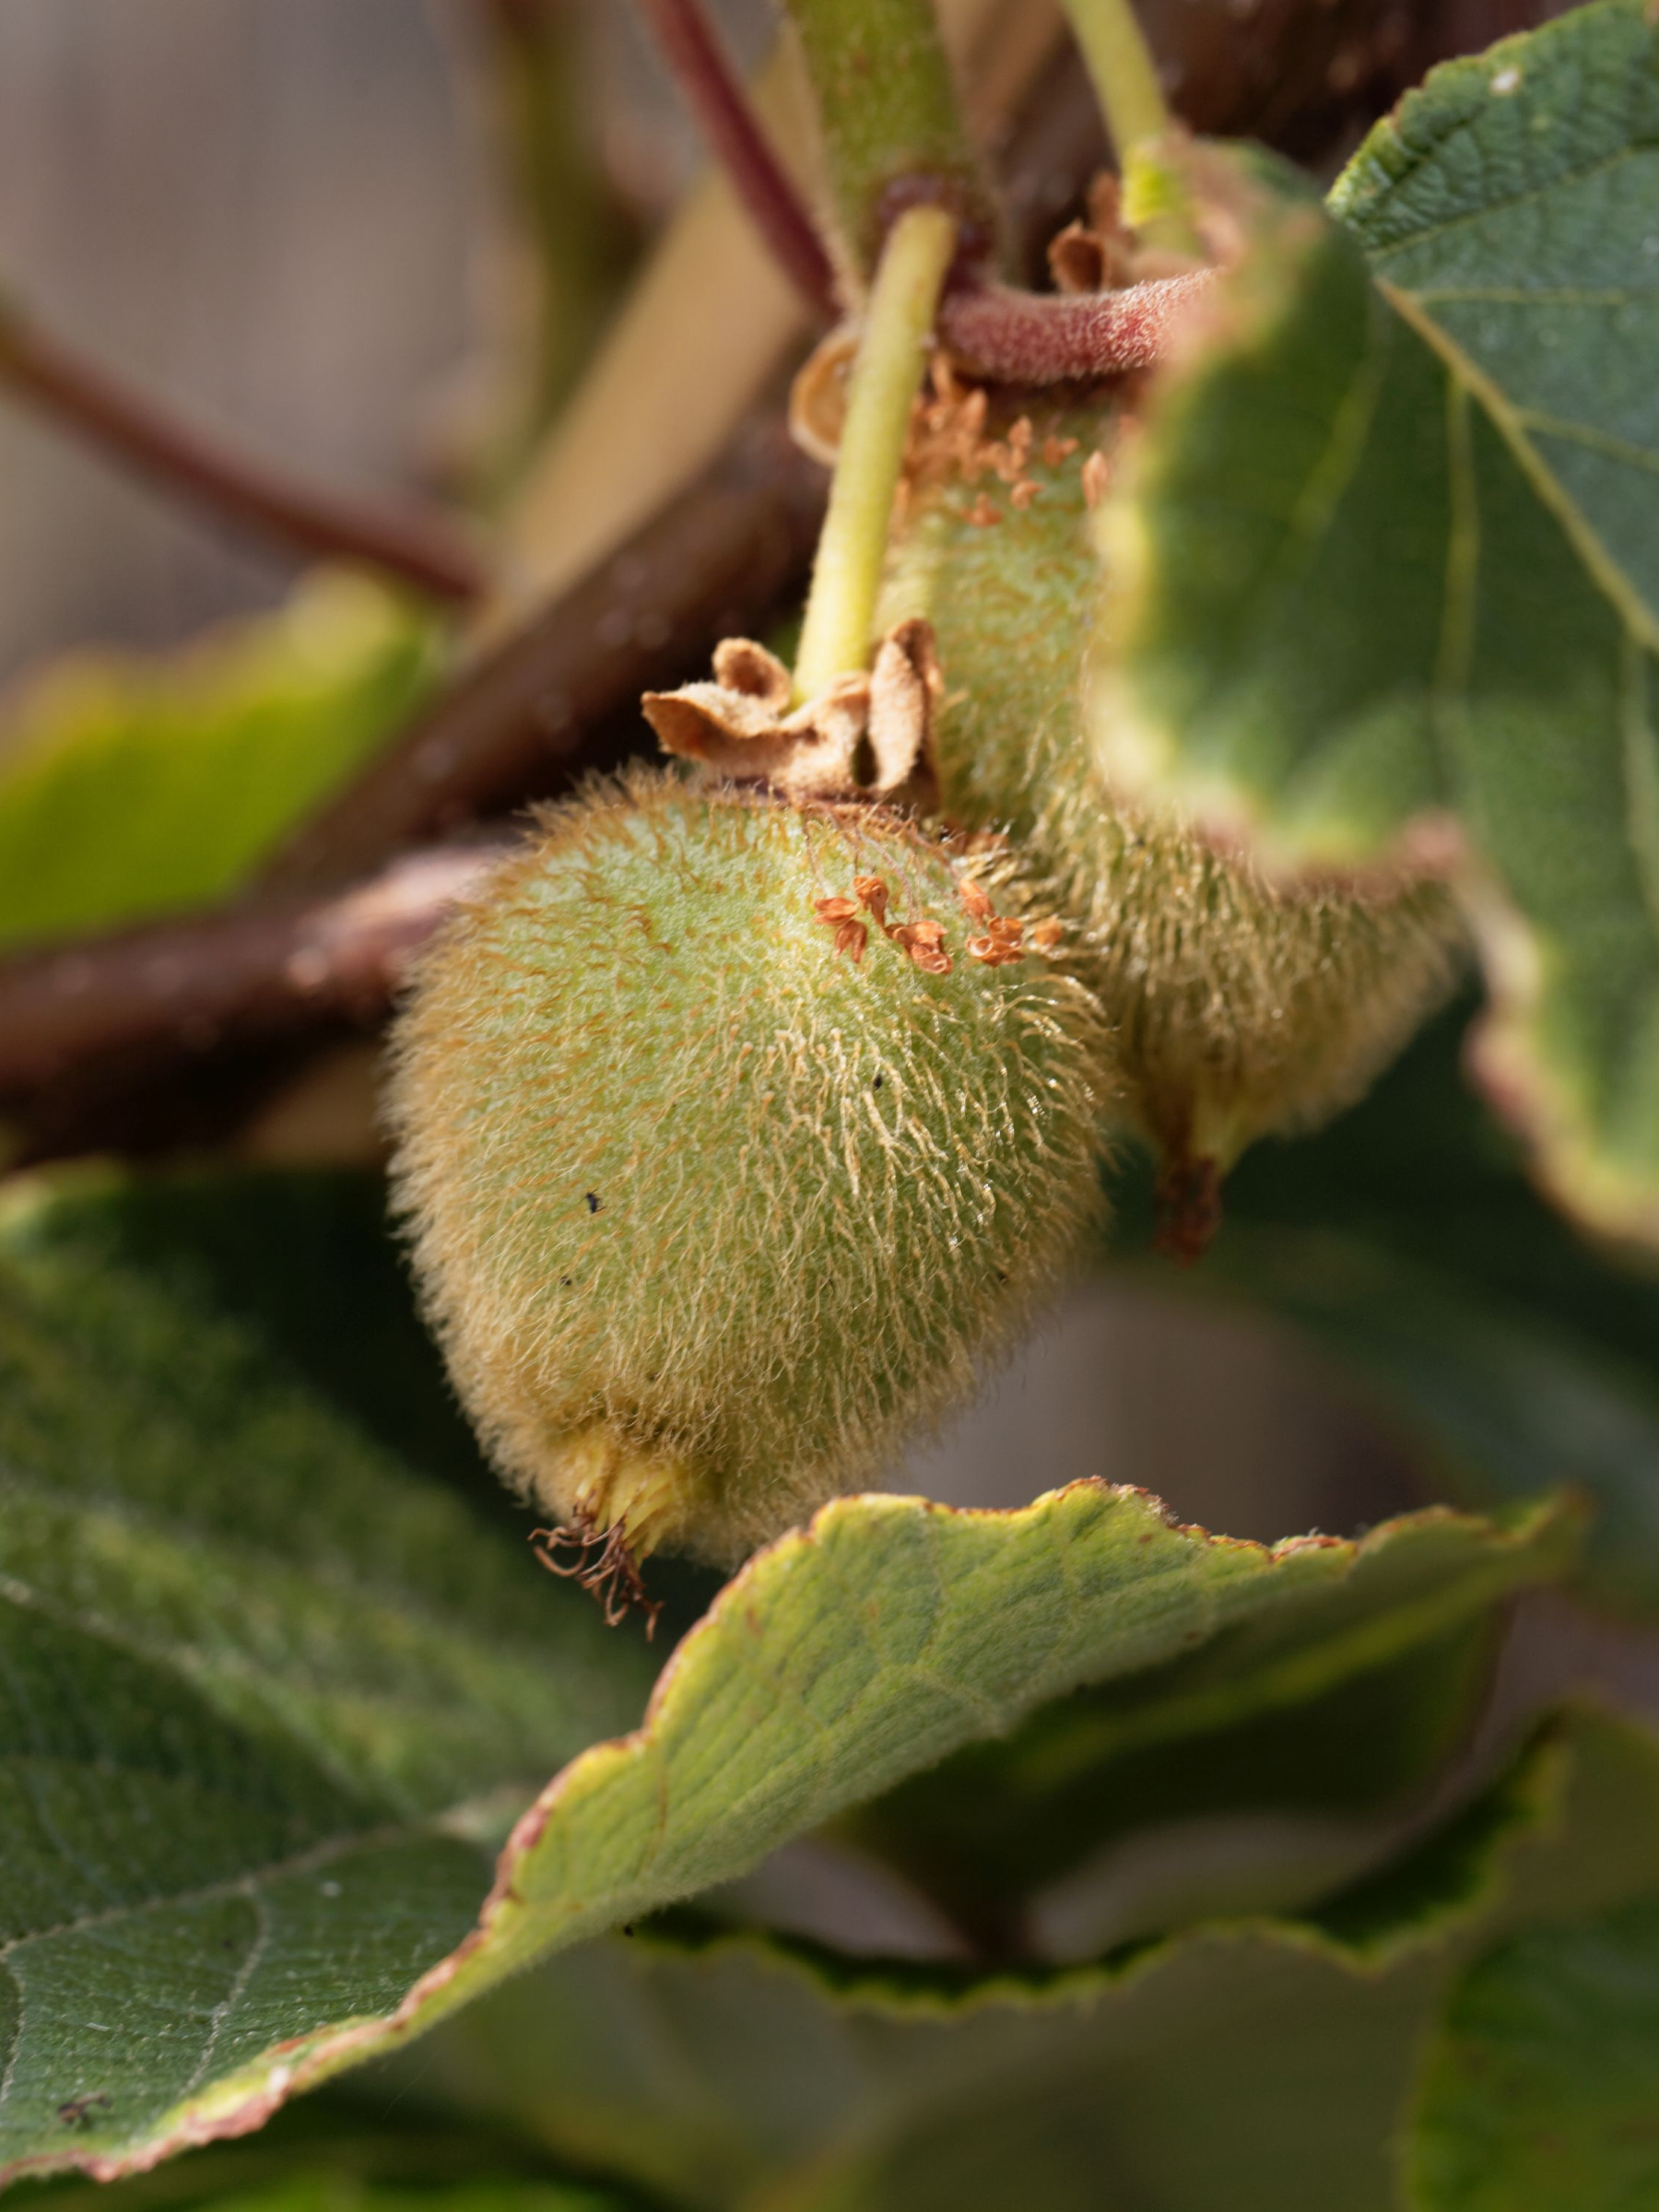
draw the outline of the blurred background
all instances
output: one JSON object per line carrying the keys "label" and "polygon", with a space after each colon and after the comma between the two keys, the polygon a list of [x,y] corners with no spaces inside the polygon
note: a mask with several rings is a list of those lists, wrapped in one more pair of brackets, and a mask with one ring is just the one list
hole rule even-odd
{"label": "blurred background", "polygon": [[[0,280],[51,328],[218,428],[329,484],[386,492],[429,478],[499,312],[501,209],[486,69],[489,8],[466,0],[0,0]],[[9,685],[42,657],[86,640],[165,645],[222,615],[277,602],[292,569],[186,515],[13,406],[0,410],[0,674]],[[641,238],[678,194],[695,154],[692,137],[624,0],[600,0],[573,12],[584,87],[575,107]],[[753,60],[769,32],[767,0],[727,0],[719,12],[738,53]]]}

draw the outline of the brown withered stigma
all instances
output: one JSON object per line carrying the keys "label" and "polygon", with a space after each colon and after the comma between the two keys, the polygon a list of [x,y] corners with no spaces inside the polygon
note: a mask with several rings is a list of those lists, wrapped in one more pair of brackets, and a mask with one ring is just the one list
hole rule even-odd
{"label": "brown withered stigma", "polygon": [[[529,1540],[537,1561],[559,1579],[573,1580],[600,1603],[607,1627],[618,1627],[636,1604],[644,1613],[647,1641],[653,1640],[664,1602],[647,1597],[638,1564],[620,1523],[603,1529],[589,1519],[577,1526],[544,1526],[532,1530]],[[558,1555],[567,1547],[576,1555],[564,1562]]]}
{"label": "brown withered stigma", "polygon": [[944,687],[929,623],[918,618],[900,624],[879,642],[872,669],[839,676],[826,691],[791,710],[791,675],[781,660],[753,640],[727,639],[715,650],[713,681],[686,685],[671,693],[645,693],[641,708],[666,752],[696,760],[732,782],[763,783],[793,802],[880,801],[928,809],[936,800],[931,725]]}
{"label": "brown withered stigma", "polygon": [[[868,945],[868,926],[857,918],[862,908],[887,939],[924,972],[947,975],[953,969],[945,924],[926,916],[904,923],[888,922],[889,890],[883,877],[867,874],[854,879],[850,893],[820,898],[812,902],[816,917],[834,931],[834,952],[849,952],[855,965],[862,960]],[[959,901],[971,923],[982,924],[982,934],[968,938],[964,948],[970,958],[987,967],[1013,965],[1027,956],[1026,924],[1019,918],[999,915],[982,885],[970,877],[958,885]],[[1030,931],[1030,947],[1045,954],[1054,951],[1064,937],[1064,924],[1052,918],[1037,923]]]}

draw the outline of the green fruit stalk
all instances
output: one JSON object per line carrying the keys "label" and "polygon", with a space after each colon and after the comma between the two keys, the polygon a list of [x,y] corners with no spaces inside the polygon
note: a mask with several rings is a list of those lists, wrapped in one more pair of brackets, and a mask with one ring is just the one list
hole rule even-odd
{"label": "green fruit stalk", "polygon": [[987,859],[948,853],[884,807],[809,806],[641,773],[554,809],[428,954],[399,1028],[392,1113],[398,1139],[397,1180],[426,1300],[460,1394],[502,1472],[558,1526],[596,1544],[605,1572],[665,1545],[728,1564],[835,1492],[868,1483],[917,1429],[967,1392],[1097,1225],[1101,1025],[1095,1002]]}
{"label": "green fruit stalk", "polygon": [[1108,791],[1092,763],[1085,708],[1088,665],[1101,594],[1088,505],[1104,468],[1096,450],[1109,422],[1099,408],[1024,420],[1001,439],[985,439],[972,396],[934,408],[934,470],[913,488],[889,560],[877,626],[924,616],[933,623],[946,694],[933,734],[941,804],[946,817],[972,827],[994,824],[1029,843],[1088,939],[1088,975],[1114,1027],[1128,1112],[1161,1154],[1174,1186],[1215,1178],[1258,1135],[1315,1124],[1359,1096],[1450,986],[1462,937],[1455,906],[1443,886],[1417,880],[1374,888],[1277,888],[1246,861],[1218,853],[1171,817],[1124,805]]}

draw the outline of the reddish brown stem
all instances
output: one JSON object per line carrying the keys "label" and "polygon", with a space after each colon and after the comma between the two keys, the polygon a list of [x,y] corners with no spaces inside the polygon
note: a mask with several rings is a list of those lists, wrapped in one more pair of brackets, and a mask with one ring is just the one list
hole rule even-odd
{"label": "reddish brown stem", "polygon": [[360,1021],[379,1018],[412,955],[458,898],[465,896],[499,846],[442,847],[406,857],[365,884],[324,899],[297,893],[254,896],[214,912],[146,924],[112,935],[24,955],[0,966],[0,1098],[19,1098],[75,1069],[107,1059],[131,1059],[152,1051],[198,1053],[232,1040],[269,1036],[335,1017]]}
{"label": "reddish brown stem", "polygon": [[391,750],[381,755],[300,834],[266,874],[271,884],[343,881],[381,865],[390,853],[557,787],[567,763],[615,716],[636,713],[642,691],[667,688],[703,665],[720,636],[754,633],[805,574],[824,508],[824,472],[794,447],[780,418],[768,415],[750,422],[726,454],[605,563],[475,665]]}
{"label": "reddish brown stem", "polygon": [[194,427],[30,324],[12,306],[0,309],[0,383],[27,397],[53,418],[175,493],[211,509],[238,526],[312,557],[350,559],[379,569],[435,597],[465,604],[479,595],[484,583],[479,565],[458,534],[437,517],[347,500],[328,491],[299,484]]}
{"label": "reddish brown stem", "polygon": [[959,365],[970,374],[1011,385],[1041,385],[1100,379],[1152,365],[1165,349],[1176,320],[1211,281],[1211,271],[1197,271],[1108,292],[1065,296],[1031,293],[998,284],[970,285],[952,290],[942,304],[938,334]]}
{"label": "reddish brown stem", "polygon": [[741,82],[698,0],[640,0],[663,55],[712,150],[777,262],[818,316],[832,322],[839,312],[834,270],[809,210],[772,149]]}

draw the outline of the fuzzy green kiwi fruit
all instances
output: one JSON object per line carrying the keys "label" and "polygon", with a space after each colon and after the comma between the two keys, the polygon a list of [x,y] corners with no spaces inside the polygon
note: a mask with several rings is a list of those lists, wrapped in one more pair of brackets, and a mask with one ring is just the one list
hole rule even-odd
{"label": "fuzzy green kiwi fruit", "polygon": [[1183,1183],[1224,1172],[1257,1136],[1314,1125],[1358,1097],[1451,986],[1463,940],[1455,904],[1444,886],[1423,880],[1373,889],[1276,887],[1246,860],[1218,853],[1171,816],[1124,804],[1107,790],[1094,765],[1084,713],[1087,667],[1101,593],[1084,473],[1111,425],[1099,405],[1030,409],[1031,436],[992,445],[1002,472],[942,468],[912,491],[890,551],[877,628],[920,615],[932,621],[947,688],[934,739],[944,814],[969,826],[994,824],[1027,842],[1088,941],[1088,974],[1113,1026],[1127,1114],[1160,1154],[1179,1207]]}
{"label": "fuzzy green kiwi fruit", "polygon": [[[426,954],[397,1030],[390,1113],[397,1142],[396,1182],[425,1300],[458,1391],[500,1468],[553,1524],[636,1558],[665,1545],[728,1565],[834,1492],[867,1484],[913,1430],[970,1390],[986,1358],[1016,1333],[1099,1219],[1100,1011],[1060,952],[1015,951],[1020,893],[983,854],[964,860],[887,809],[784,802],[641,771],[553,809]],[[995,958],[982,916],[1004,908]]]}

